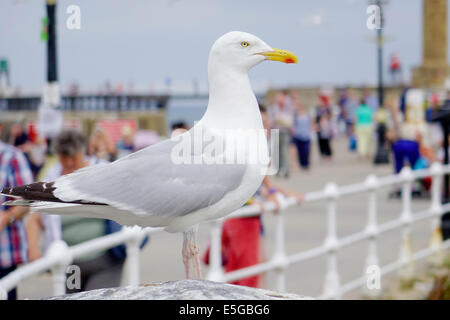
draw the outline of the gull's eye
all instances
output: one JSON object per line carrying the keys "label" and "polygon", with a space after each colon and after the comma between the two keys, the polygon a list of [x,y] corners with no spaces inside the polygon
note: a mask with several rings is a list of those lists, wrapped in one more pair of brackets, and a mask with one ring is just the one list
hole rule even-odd
{"label": "gull's eye", "polygon": [[246,47],[250,46],[250,44],[248,42],[244,41],[242,41],[241,44],[241,46],[245,48]]}

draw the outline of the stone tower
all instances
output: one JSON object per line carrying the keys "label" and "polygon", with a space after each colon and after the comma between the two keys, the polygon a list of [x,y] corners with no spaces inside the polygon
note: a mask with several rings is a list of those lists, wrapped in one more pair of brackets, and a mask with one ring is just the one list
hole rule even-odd
{"label": "stone tower", "polygon": [[422,64],[412,70],[412,86],[432,88],[438,88],[443,86],[446,78],[450,75],[450,68],[447,61],[447,0],[423,0],[423,19],[422,23],[423,35],[422,48],[423,46],[423,59]]}

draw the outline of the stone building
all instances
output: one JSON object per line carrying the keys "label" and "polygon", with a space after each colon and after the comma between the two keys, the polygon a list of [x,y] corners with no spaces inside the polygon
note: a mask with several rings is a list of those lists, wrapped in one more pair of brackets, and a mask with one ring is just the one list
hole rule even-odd
{"label": "stone building", "polygon": [[412,86],[434,89],[441,89],[450,75],[450,67],[447,58],[447,0],[423,0],[423,13],[422,28],[423,32],[422,39],[422,50],[423,60],[421,65],[412,70]]}

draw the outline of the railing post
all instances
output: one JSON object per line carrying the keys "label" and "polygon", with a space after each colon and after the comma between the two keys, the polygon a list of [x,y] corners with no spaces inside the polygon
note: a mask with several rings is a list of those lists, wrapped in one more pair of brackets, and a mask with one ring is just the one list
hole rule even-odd
{"label": "railing post", "polygon": [[138,286],[140,281],[140,244],[142,240],[143,236],[143,232],[141,228],[137,226],[132,227],[125,227],[124,232],[132,233],[130,239],[126,241],[126,253],[127,251],[126,265],[128,285],[133,286]]}
{"label": "railing post", "polygon": [[7,300],[8,296],[8,294],[6,290],[0,286],[0,300]]}
{"label": "railing post", "polygon": [[287,261],[285,251],[284,224],[283,212],[287,208],[288,204],[285,197],[279,193],[277,197],[279,204],[279,211],[276,215],[275,228],[275,251],[273,256],[271,260],[276,266],[275,270],[276,282],[276,287],[277,291],[282,292],[286,292],[286,278],[285,273],[287,265]]}
{"label": "railing post", "polygon": [[327,196],[328,200],[327,218],[328,222],[328,233],[325,242],[328,252],[328,260],[327,273],[325,278],[324,291],[324,295],[326,299],[332,298],[337,299],[339,296],[340,280],[337,265],[337,256],[338,244],[337,233],[336,210],[336,200],[338,197],[338,188],[336,184],[330,181],[325,187],[324,191]]}
{"label": "railing post", "polygon": [[223,281],[222,258],[222,239],[221,241],[223,219],[218,219],[212,222],[212,226],[210,232],[210,256],[209,258],[210,262],[210,266],[209,271],[206,278],[212,281],[221,282]]}
{"label": "railing post", "polygon": [[71,264],[73,259],[68,246],[63,240],[59,240],[52,243],[49,248],[47,254],[54,257],[59,262],[52,267],[53,296],[65,295],[66,291],[66,273],[67,267]]}
{"label": "railing post", "polygon": [[372,298],[380,297],[381,291],[381,284],[377,283],[371,283],[371,281],[376,279],[371,277],[370,271],[373,266],[379,269],[379,261],[377,253],[377,244],[376,242],[378,234],[377,219],[377,195],[376,193],[379,186],[378,179],[375,175],[371,174],[366,179],[365,183],[369,190],[368,215],[367,225],[365,231],[369,235],[368,252],[366,259],[364,274],[366,277],[366,281],[363,287],[363,291],[366,296]]}
{"label": "railing post", "polygon": [[443,262],[442,237],[442,233],[440,223],[440,217],[442,213],[442,188],[443,166],[438,162],[434,162],[431,167],[432,179],[431,202],[430,213],[435,216],[431,220],[431,235],[429,245],[430,249],[432,249],[435,254],[430,256],[429,262],[434,265],[441,265]]}
{"label": "railing post", "polygon": [[402,177],[402,211],[400,219],[403,225],[402,230],[402,242],[401,244],[399,260],[401,264],[401,268],[399,270],[399,275],[401,279],[406,280],[411,279],[414,275],[414,265],[412,257],[413,256],[411,240],[411,225],[412,221],[411,202],[412,185],[413,177],[412,171],[410,167],[404,167],[399,175]]}

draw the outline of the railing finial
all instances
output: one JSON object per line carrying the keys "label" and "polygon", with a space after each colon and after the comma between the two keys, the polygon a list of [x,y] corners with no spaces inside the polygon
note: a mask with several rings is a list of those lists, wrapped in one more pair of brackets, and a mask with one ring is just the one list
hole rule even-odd
{"label": "railing finial", "polygon": [[374,174],[370,174],[366,177],[365,182],[365,183],[368,189],[371,190],[375,189],[379,186],[378,177]]}
{"label": "railing finial", "polygon": [[330,182],[325,185],[324,192],[327,197],[331,199],[334,199],[338,197],[338,188],[337,184],[333,182]]}

